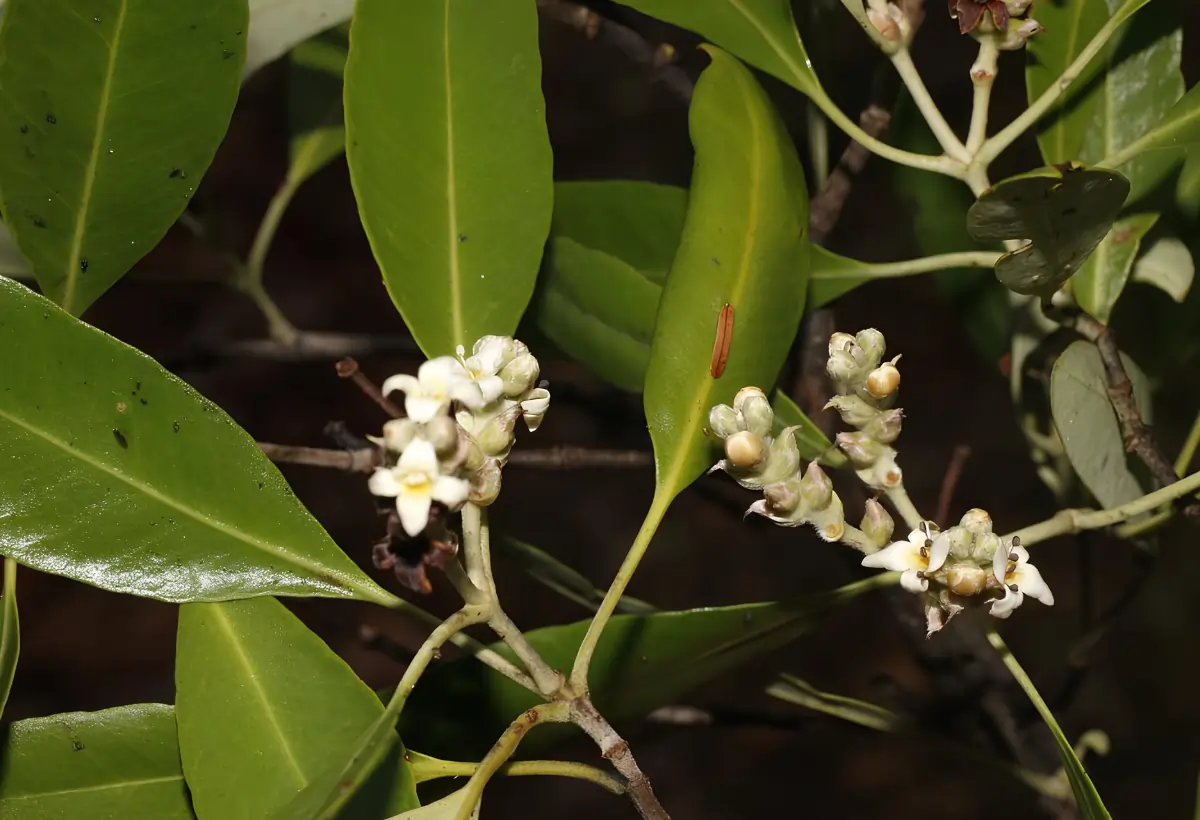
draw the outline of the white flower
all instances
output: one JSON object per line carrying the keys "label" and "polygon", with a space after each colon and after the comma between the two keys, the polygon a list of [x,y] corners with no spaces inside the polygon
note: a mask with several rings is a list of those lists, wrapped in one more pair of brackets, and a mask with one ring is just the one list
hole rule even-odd
{"label": "white flower", "polygon": [[866,556],[862,562],[862,566],[902,572],[901,585],[908,591],[916,593],[927,591],[929,584],[924,574],[935,572],[943,566],[950,551],[950,537],[945,533],[931,532],[929,524],[925,524],[910,532],[907,540],[894,542],[880,551]]}
{"label": "white flower", "polygon": [[452,401],[457,401],[468,407],[481,408],[485,403],[480,386],[471,379],[462,364],[453,357],[445,356],[426,361],[420,366],[416,377],[406,374],[392,376],[383,382],[382,391],[385,396],[397,390],[405,392],[405,412],[412,421],[425,423],[446,409]]}
{"label": "white flower", "polygon": [[1054,603],[1053,594],[1043,579],[1039,570],[1030,563],[1028,551],[1019,544],[1019,540],[1014,537],[1011,548],[1007,548],[1003,543],[996,551],[993,560],[993,574],[1004,589],[1004,597],[991,603],[990,614],[998,618],[1008,618],[1022,603],[1027,594],[1045,605],[1050,606]]}
{"label": "white flower", "polygon": [[467,375],[478,387],[482,395],[484,404],[490,404],[502,395],[504,391],[503,379],[499,375],[500,370],[512,360],[517,352],[517,344],[527,353],[525,346],[509,337],[489,335],[480,338],[473,346],[471,357],[465,357],[465,348],[461,345],[456,349],[459,359]]}
{"label": "white flower", "polygon": [[530,432],[536,431],[549,407],[550,401],[550,392],[545,388],[540,387],[532,389],[520,402],[520,408],[527,427]]}
{"label": "white flower", "polygon": [[418,438],[412,440],[404,450],[395,468],[377,468],[369,481],[369,489],[375,496],[394,497],[403,529],[411,536],[419,535],[427,526],[432,502],[437,501],[454,510],[467,500],[470,485],[463,479],[441,474],[433,445],[425,439]]}

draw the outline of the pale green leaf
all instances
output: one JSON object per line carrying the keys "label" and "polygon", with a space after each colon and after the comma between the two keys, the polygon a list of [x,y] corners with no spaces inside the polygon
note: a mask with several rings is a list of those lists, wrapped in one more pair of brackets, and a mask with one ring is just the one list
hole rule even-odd
{"label": "pale green leaf", "polygon": [[244,56],[248,16],[246,0],[175,0],[169,3],[95,0],[82,9],[75,0],[8,0],[0,26],[0,169],[0,192],[5,220],[24,256],[29,260],[43,291],[76,316],[116,282],[161,239],[185,207],[210,164],[228,126],[237,95]]}
{"label": "pale green leaf", "polygon": [[1158,214],[1139,213],[1122,217],[1115,224],[1071,282],[1072,293],[1082,309],[1106,324],[1129,278],[1143,239],[1158,221]]}
{"label": "pale green leaf", "polygon": [[345,97],[349,169],[362,220],[389,293],[423,351],[430,356],[450,354],[486,334],[512,335],[531,297],[551,217],[553,193],[551,152],[544,118],[536,5],[526,0],[497,0],[469,5],[443,0],[404,4],[391,0],[359,0],[352,24]]}
{"label": "pale green leaf", "polygon": [[1195,271],[1194,260],[1186,244],[1176,237],[1170,236],[1162,236],[1151,245],[1150,249],[1140,256],[1135,263],[1132,276],[1133,280],[1154,286],[1165,292],[1175,301],[1181,303],[1185,300],[1193,282]]}
{"label": "pale green leaf", "polygon": [[14,679],[20,650],[19,618],[16,593],[17,563],[7,556],[4,560],[4,570],[2,600],[0,600],[0,714],[4,710]]}

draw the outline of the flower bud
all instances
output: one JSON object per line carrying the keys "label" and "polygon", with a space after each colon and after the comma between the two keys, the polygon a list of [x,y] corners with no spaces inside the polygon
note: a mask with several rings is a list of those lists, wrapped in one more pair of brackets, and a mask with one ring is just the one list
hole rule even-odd
{"label": "flower bud", "polygon": [[844,452],[856,469],[864,469],[874,464],[879,458],[883,450],[883,446],[863,433],[839,433],[836,438],[836,444]]}
{"label": "flower bud", "polygon": [[521,343],[515,341],[512,337],[491,335],[485,335],[475,342],[472,349],[472,355],[481,359],[483,364],[494,373],[511,361],[516,353],[518,344],[527,353],[527,348]]}
{"label": "flower bud", "polygon": [[866,390],[873,398],[883,399],[892,395],[900,385],[900,373],[893,363],[887,363],[871,371],[866,380]]}
{"label": "flower bud", "polygon": [[827,365],[827,373],[834,381],[840,384],[852,383],[859,377],[862,369],[850,352],[844,351],[836,351],[830,355]]}
{"label": "flower bud", "polygon": [[870,361],[872,366],[878,365],[886,349],[884,334],[872,327],[856,334],[855,339],[857,346],[862,350],[866,357],[866,361]]}
{"label": "flower bud", "polygon": [[733,402],[733,409],[740,413],[744,413],[744,407],[746,402],[752,398],[760,398],[766,401],[766,396],[763,390],[754,386],[746,386],[739,390],[735,396]]}
{"label": "flower bud", "polygon": [[862,398],[854,395],[836,396],[825,405],[825,409],[832,408],[837,410],[845,423],[855,427],[862,428],[879,415],[880,411]]}
{"label": "flower bud", "polygon": [[904,38],[901,24],[904,18],[900,9],[894,3],[889,3],[886,12],[873,8],[867,9],[866,14],[868,19],[883,40],[892,43],[898,43]]}
{"label": "flower bud", "polygon": [[894,529],[894,521],[882,505],[874,499],[867,499],[864,516],[861,525],[861,529],[875,545],[882,548],[890,542]]}
{"label": "flower bud", "polygon": [[[902,482],[902,473],[896,462],[896,451],[888,445],[884,445],[871,441],[871,445],[878,449],[878,454],[875,459],[870,465],[863,467],[854,464],[858,477],[867,485],[878,490],[887,490],[900,486]],[[852,464],[855,459],[851,458]]]}
{"label": "flower bud", "polygon": [[488,458],[474,436],[465,431],[460,431],[460,438],[466,442],[466,454],[462,466],[465,471],[469,473],[480,469]]}
{"label": "flower bud", "polygon": [[818,536],[828,542],[835,542],[841,539],[845,532],[844,509],[840,499],[834,492],[829,504],[820,510],[809,512],[808,516]]}
{"label": "flower bud", "polygon": [[1029,38],[1045,31],[1045,27],[1033,19],[1020,20],[1010,17],[1004,38],[999,45],[999,50],[1014,51],[1024,48]]}
{"label": "flower bud", "polygon": [[842,332],[836,332],[831,335],[828,350],[829,357],[833,357],[836,352],[844,351],[851,345],[855,343],[855,338],[850,334]]}
{"label": "flower bud", "polygon": [[765,510],[770,516],[787,517],[796,511],[800,504],[801,498],[800,480],[798,476],[794,475],[785,480],[764,487]]}
{"label": "flower bud", "polygon": [[537,358],[526,352],[515,357],[502,368],[499,373],[503,383],[504,394],[510,398],[518,398],[533,388],[540,375],[540,369]]}
{"label": "flower bud", "polygon": [[458,447],[459,435],[459,426],[456,420],[444,415],[438,415],[424,425],[424,436],[433,446],[437,454],[441,457],[445,457],[454,453]]}
{"label": "flower bud", "polygon": [[973,508],[965,513],[960,520],[959,525],[973,534],[977,536],[982,534],[991,533],[993,530],[993,522],[989,514],[984,510],[977,508]]}
{"label": "flower bud", "polygon": [[520,402],[519,407],[527,428],[531,432],[537,431],[550,405],[550,392],[545,388],[539,387],[530,391],[526,398]]}
{"label": "flower bud", "polygon": [[958,559],[963,560],[970,558],[975,540],[975,535],[962,526],[954,526],[945,531],[950,543],[950,555]]}
{"label": "flower bud", "polygon": [[988,573],[977,565],[966,563],[956,563],[945,569],[945,583],[948,589],[954,594],[965,597],[977,595],[985,589],[988,577]]}
{"label": "flower bud", "polygon": [[481,466],[469,476],[469,501],[480,506],[487,506],[494,502],[500,492],[502,480],[502,474],[500,462],[493,458],[485,461]]}
{"label": "flower bud", "polygon": [[782,431],[779,437],[771,440],[765,464],[760,465],[760,486],[784,480],[798,472],[801,460],[798,445],[794,434],[798,427],[791,427]]}
{"label": "flower bud", "polygon": [[512,446],[514,439],[514,429],[516,418],[520,411],[515,407],[501,410],[490,417],[479,420],[475,430],[474,437],[484,453],[489,456],[502,458],[506,458]]}
{"label": "flower bud", "polygon": [[813,461],[809,465],[800,484],[800,492],[806,511],[813,512],[823,510],[829,506],[834,497],[833,483],[820,467],[817,462]]}
{"label": "flower bud", "polygon": [[770,434],[774,423],[774,415],[770,404],[766,397],[759,390],[759,394],[746,397],[740,409],[746,429],[761,436],[766,436]]}
{"label": "flower bud", "polygon": [[862,429],[865,434],[876,441],[887,444],[894,442],[901,431],[902,421],[902,410],[894,409],[881,413]]}
{"label": "flower bud", "polygon": [[709,430],[720,439],[725,439],[738,432],[742,429],[741,421],[738,413],[731,407],[723,404],[714,406],[710,411],[709,418]]}
{"label": "flower bud", "polygon": [[766,445],[762,437],[748,431],[739,431],[725,440],[725,454],[731,464],[742,469],[747,469],[757,466],[766,457],[767,451]]}
{"label": "flower bud", "polygon": [[419,426],[408,418],[388,420],[383,427],[383,438],[384,446],[390,451],[397,453],[402,452],[416,435]]}

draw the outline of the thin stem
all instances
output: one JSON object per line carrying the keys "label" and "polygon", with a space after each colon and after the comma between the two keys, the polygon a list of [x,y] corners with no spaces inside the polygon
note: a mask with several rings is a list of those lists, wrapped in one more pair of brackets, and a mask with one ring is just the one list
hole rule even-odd
{"label": "thin stem", "polygon": [[246,281],[262,282],[265,260],[283,217],[298,188],[290,173],[272,198],[257,231],[248,254],[246,263],[240,276]]}
{"label": "thin stem", "polygon": [[[495,772],[499,776],[555,776],[588,781],[618,795],[625,793],[625,785],[619,778],[587,764],[568,761],[550,760],[532,760],[506,763]],[[410,750],[409,755],[414,778],[417,783],[448,777],[470,777],[480,768],[480,763],[470,762],[446,761],[421,755]]]}
{"label": "thin stem", "polygon": [[1104,47],[1129,16],[1118,10],[1100,30],[1060,77],[1031,105],[1007,126],[984,143],[975,155],[973,163],[985,167],[1021,136],[1054,106],[1070,86]]}
{"label": "thin stem", "polygon": [[973,157],[978,154],[986,139],[992,89],[998,72],[999,42],[1000,34],[985,34],[979,37],[980,49],[976,60],[971,70],[971,78],[974,86],[973,111],[965,150]]}
{"label": "thin stem", "polygon": [[1180,451],[1174,464],[1175,475],[1182,477],[1185,473],[1200,445],[1200,413],[1198,413],[1194,421],[1185,443]]}
{"label": "thin stem", "polygon": [[417,682],[443,645],[467,627],[485,621],[487,613],[485,608],[472,604],[466,604],[440,624],[426,639],[413,658],[393,693],[385,710],[385,716],[390,716],[392,723],[399,716]]}
{"label": "thin stem", "polygon": [[839,540],[843,543],[869,555],[879,551],[880,547],[873,542],[863,531],[845,522],[843,534]]}
{"label": "thin stem", "polygon": [[861,263],[856,267],[813,272],[812,279],[816,281],[826,281],[850,279],[858,279],[865,276],[872,279],[908,276],[941,270],[966,267],[993,268],[1002,254],[994,251],[969,251],[934,255],[915,259],[884,263]]}
{"label": "thin stem", "polygon": [[578,694],[585,695],[588,691],[588,672],[591,660],[604,629],[637,569],[648,547],[672,500],[666,493],[656,492],[646,517],[633,543],[590,624],[576,655],[569,680],[570,687]]}
{"label": "thin stem", "polygon": [[644,820],[670,820],[669,815],[659,802],[653,791],[649,780],[639,767],[627,743],[602,716],[587,697],[580,697],[571,702],[570,719],[584,731],[596,743],[605,759],[609,760],[626,781],[627,793]]}
{"label": "thin stem", "polygon": [[269,335],[283,346],[288,347],[294,346],[301,332],[290,322],[263,287],[261,280],[243,277],[240,272],[246,268],[239,268],[239,274],[235,286],[255,303],[267,322]]}
{"label": "thin stem", "polygon": [[472,815],[488,781],[513,754],[527,732],[539,724],[551,722],[566,722],[570,716],[570,706],[566,701],[536,707],[525,712],[515,720],[487,753],[461,792],[461,804],[453,820],[467,820]]}
{"label": "thin stem", "polygon": [[461,514],[463,543],[463,555],[468,576],[474,586],[491,596],[493,591],[488,574],[485,570],[482,549],[482,509],[476,505],[468,503],[463,509]]}
{"label": "thin stem", "polygon": [[1153,510],[1161,505],[1200,490],[1200,470],[1183,479],[1133,501],[1108,510],[1099,511],[1072,509],[1063,510],[1050,519],[1012,533],[1004,538],[1019,537],[1023,545],[1030,545],[1061,535],[1110,526]]}
{"label": "thin stem", "polygon": [[947,156],[965,165],[971,160],[971,155],[950,127],[931,96],[916,67],[907,48],[902,48],[891,54],[891,60],[914,102]]}
{"label": "thin stem", "polygon": [[925,520],[921,515],[909,497],[905,488],[902,484],[886,491],[885,495],[896,510],[900,514],[906,525],[911,530],[916,529]]}

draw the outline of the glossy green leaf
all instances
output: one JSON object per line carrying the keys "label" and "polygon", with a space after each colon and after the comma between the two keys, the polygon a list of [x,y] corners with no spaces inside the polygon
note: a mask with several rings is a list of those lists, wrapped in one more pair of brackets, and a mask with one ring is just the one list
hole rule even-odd
{"label": "glossy green leaf", "polygon": [[1193,283],[1195,272],[1195,263],[1187,245],[1178,238],[1171,236],[1162,236],[1152,243],[1149,249],[1134,262],[1132,280],[1154,286],[1165,292],[1175,301],[1179,303],[1184,302]]}
{"label": "glossy green leaf", "polygon": [[1177,206],[1184,216],[1194,223],[1200,220],[1200,146],[1194,146],[1185,150],[1185,159],[1177,182],[1175,194]]}
{"label": "glossy green leaf", "polygon": [[[1027,41],[1025,78],[1028,99],[1031,104],[1053,86],[1105,24],[1110,16],[1104,0],[1072,0],[1068,2],[1039,2],[1035,17],[1046,29],[1044,35],[1034,36]],[[1038,144],[1045,164],[1054,165],[1078,160],[1086,133],[1092,124],[1098,97],[1094,90],[1097,74],[1106,68],[1104,60],[1094,58],[1051,113],[1040,121],[1037,131]]]}
{"label": "glossy green leaf", "polygon": [[2,713],[10,693],[18,662],[20,647],[19,620],[16,592],[17,563],[10,558],[4,558],[3,594],[0,603],[0,713]]}
{"label": "glossy green leaf", "polygon": [[[669,501],[711,465],[711,442],[702,434],[712,405],[729,402],[743,385],[772,386],[798,329],[807,288],[809,254],[805,234],[809,213],[803,171],[785,128],[749,70],[724,52],[710,47],[712,62],[700,77],[691,104],[690,127],[696,158],[683,237],[661,297],[643,399],[656,459],[657,499]],[[710,368],[719,319],[726,304],[733,308],[732,332],[723,372],[714,378]]]}
{"label": "glossy green leaf", "polygon": [[[1088,341],[1075,341],[1059,357],[1053,367],[1050,388],[1050,395],[1053,417],[1068,458],[1082,482],[1105,509],[1142,497],[1144,492],[1130,466],[1119,423],[1108,396],[1105,372],[1098,350]],[[1149,423],[1151,419],[1150,395],[1144,375],[1132,360],[1122,354],[1123,364],[1134,385],[1135,397],[1144,420]]]}
{"label": "glossy green leaf", "polygon": [[177,602],[239,598],[268,594],[356,598],[393,606],[396,600],[369,579],[337,546],[300,503],[252,438],[219,409],[147,356],[76,319],[18,283],[0,277],[0,347],[15,352],[0,371],[0,497],[6,499],[0,534],[7,555],[20,563],[106,589]]}
{"label": "glossy green leaf", "polygon": [[1049,296],[1078,271],[1115,222],[1129,192],[1129,183],[1121,174],[1104,169],[1062,166],[1043,168],[1006,179],[985,191],[968,211],[968,230],[975,240],[1030,240],[1030,244],[1004,255],[995,266],[998,279],[1016,293]]}
{"label": "glossy green leaf", "polygon": [[[598,589],[580,573],[537,547],[511,538],[493,539],[492,546],[502,559],[520,568],[537,581],[566,598],[594,611],[603,599],[604,591]],[[621,613],[643,614],[655,611],[655,607],[630,596],[622,596],[615,610]]]}
{"label": "glossy green leaf", "polygon": [[190,820],[193,816],[180,764],[173,709],[169,705],[144,704],[88,713],[70,713],[16,722],[9,727],[0,755],[0,816],[8,820],[76,820],[84,818],[152,818],[156,820]]}
{"label": "glossy green leaf", "polygon": [[1191,88],[1164,116],[1162,120],[1136,140],[1118,151],[1119,156],[1125,161],[1113,161],[1111,166],[1124,170],[1128,164],[1128,159],[1151,151],[1171,151],[1182,158],[1185,149],[1190,146],[1200,145],[1200,85]]}
{"label": "glossy green leaf", "polygon": [[[180,611],[176,661],[176,710],[181,758],[197,815],[202,819],[268,818],[329,768],[348,759],[364,730],[384,712],[377,697],[338,656],[278,601],[265,597],[250,600],[183,606]],[[384,768],[384,774],[401,773],[398,783],[379,783],[380,788],[360,791],[351,816],[382,816],[418,806],[415,787],[407,767]]]}
{"label": "glossy green leaf", "polygon": [[1123,217],[1116,222],[1071,283],[1072,293],[1081,308],[1104,323],[1108,322],[1117,301],[1130,277],[1142,240],[1158,221],[1158,214],[1139,213]]}
{"label": "glossy green leaf", "polygon": [[[1136,15],[1120,35],[1114,38],[1096,62],[1105,67],[1102,81],[1086,91],[1096,99],[1091,125],[1086,130],[1078,159],[1087,164],[1100,164],[1150,131],[1173,107],[1184,93],[1184,82],[1180,69],[1182,33],[1178,3],[1159,0]],[[1121,163],[1120,169],[1131,185],[1130,200],[1135,201],[1160,183],[1180,157],[1176,152],[1158,151],[1140,154],[1130,161]],[[1121,4],[1120,0],[1107,0],[1109,8],[1115,12]]]}
{"label": "glossy green leaf", "polygon": [[45,292],[72,314],[80,314],[158,243],[186,206],[224,136],[236,101],[244,56],[248,13],[246,0],[176,0],[166,3],[95,0],[82,11],[75,0],[9,0],[0,23],[0,88],[0,192],[5,220]]}
{"label": "glossy green leaf", "polygon": [[447,0],[403,4],[392,0],[359,0],[353,19],[345,98],[349,169],[362,220],[389,293],[423,351],[430,356],[450,354],[486,334],[512,334],[532,294],[551,219],[553,193],[551,152],[544,118],[536,5],[525,0],[494,0],[469,6]]}
{"label": "glossy green leaf", "polygon": [[[590,688],[597,707],[611,723],[633,719],[683,697],[699,687],[806,634],[830,612],[869,591],[896,583],[896,574],[883,574],[826,592],[791,601],[636,615],[614,615],[602,635],[591,665]],[[469,749],[472,753],[486,749],[517,714],[538,704],[536,695],[470,658],[431,668],[421,680],[401,718],[401,733],[432,755],[461,756],[472,739],[484,741]],[[589,621],[528,631],[526,635],[552,668],[569,669]],[[521,747],[527,752],[562,735],[561,729],[549,726],[529,738]],[[510,650],[498,643],[492,648],[511,659]]]}
{"label": "glossy green leaf", "polygon": [[288,88],[289,97],[290,163],[286,185],[296,187],[341,155],[345,149],[345,133],[343,107],[343,78],[348,50],[348,30],[340,27],[322,33],[296,47],[291,54],[291,71]]}
{"label": "glossy green leaf", "polygon": [[354,9],[354,0],[249,0],[250,24],[244,73],[247,77],[266,64],[281,57],[297,46],[324,31],[349,20]]}
{"label": "glossy green leaf", "polygon": [[621,4],[634,8],[641,12],[697,33],[746,62],[790,84],[809,96],[824,95],[798,31],[787,0],[616,0]]}

